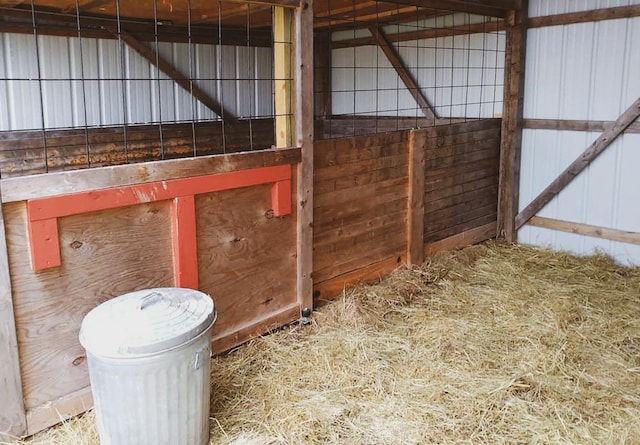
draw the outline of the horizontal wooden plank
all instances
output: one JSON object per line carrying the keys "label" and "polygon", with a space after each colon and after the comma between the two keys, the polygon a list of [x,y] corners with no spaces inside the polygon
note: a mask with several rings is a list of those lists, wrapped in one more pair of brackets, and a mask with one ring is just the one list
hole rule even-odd
{"label": "horizontal wooden plank", "polygon": [[324,180],[314,182],[314,193],[316,197],[324,194],[347,189],[354,187],[371,184],[384,181],[403,177],[408,179],[408,164],[371,171],[349,176],[345,176],[338,178],[331,178]]}
{"label": "horizontal wooden plank", "polygon": [[31,409],[27,411],[27,424],[28,426],[27,435],[31,435],[60,422],[82,413],[93,407],[93,399],[91,389],[88,385],[87,387],[80,389],[53,401],[47,402],[40,406]]}
{"label": "horizontal wooden plank", "polygon": [[570,13],[535,17],[530,17],[527,25],[529,28],[534,28],[594,22],[605,20],[609,20],[636,17],[640,16],[640,5],[625,6],[605,8],[594,10],[582,11]]}
{"label": "horizontal wooden plank", "polygon": [[467,133],[496,128],[500,128],[502,120],[500,119],[484,119],[480,120],[475,120],[447,125],[437,126],[422,129],[419,131],[426,131],[429,138],[434,138],[451,136],[460,133]]}
{"label": "horizontal wooden plank", "polygon": [[268,166],[299,163],[300,159],[300,150],[296,148],[291,149],[271,150],[205,157],[163,161],[107,167],[93,170],[82,170],[6,179],[0,180],[0,187],[2,191],[2,199],[5,203],[108,188],[168,180]]}
{"label": "horizontal wooden plank", "polygon": [[343,291],[360,283],[376,282],[387,276],[396,269],[403,266],[403,257],[394,255],[392,257],[363,266],[353,271],[342,274],[321,282],[314,283],[314,300],[319,301],[327,301],[341,295]]}
{"label": "horizontal wooden plank", "polygon": [[[339,261],[333,262],[329,260],[323,261],[323,265],[319,267],[314,266],[313,278],[315,282],[323,282],[335,277],[357,271],[373,263],[379,262],[386,258],[393,256],[397,258],[405,258],[406,248],[405,250],[406,233],[399,233],[383,242],[377,240],[364,246],[357,248],[361,251],[366,252],[366,254],[354,256],[353,254],[344,255]],[[317,258],[314,257],[314,264]]]}
{"label": "horizontal wooden plank", "polygon": [[494,158],[499,155],[500,149],[499,145],[491,143],[489,146],[479,150],[456,155],[431,159],[427,159],[426,163],[427,167],[427,170],[435,170],[444,169],[455,166],[459,166],[462,164],[472,164],[481,161]]}
{"label": "horizontal wooden plank", "polygon": [[[604,131],[607,127],[614,124],[614,121],[601,121],[579,120],[540,119],[523,119],[523,128],[528,129],[558,130],[565,131],[579,131],[600,132]],[[625,131],[625,133],[632,134],[640,134],[640,122],[634,122]]]}
{"label": "horizontal wooden plank", "polygon": [[460,164],[440,169],[427,169],[425,173],[425,179],[426,183],[435,180],[450,177],[454,175],[463,174],[487,168],[494,167],[499,165],[499,157],[495,157],[480,161]]}
{"label": "horizontal wooden plank", "polygon": [[375,170],[383,169],[408,164],[408,153],[405,154],[361,161],[352,163],[321,168],[314,171],[314,181],[319,181],[332,178],[336,178],[369,172]]}
{"label": "horizontal wooden plank", "polygon": [[498,167],[497,162],[494,164],[466,172],[456,174],[449,176],[443,176],[431,178],[425,182],[425,195],[429,194],[436,193],[442,190],[452,189],[455,192],[457,186],[465,186],[472,183],[489,178],[494,177],[498,178]]}
{"label": "horizontal wooden plank", "polygon": [[482,178],[433,191],[426,192],[424,198],[425,204],[429,205],[433,202],[436,206],[445,199],[452,199],[455,197],[462,197],[474,192],[481,190],[487,187],[498,186],[498,175],[493,174]]}
{"label": "horizontal wooden plank", "polygon": [[436,232],[425,235],[425,244],[428,244],[445,239],[454,235],[479,227],[489,224],[496,224],[497,220],[497,212],[480,216],[476,218],[453,225],[451,225]]}
{"label": "horizontal wooden plank", "polygon": [[441,240],[429,243],[424,246],[424,252],[425,256],[432,255],[437,252],[464,248],[470,245],[476,244],[496,237],[496,223],[489,223],[482,226],[467,230],[463,232]]}
{"label": "horizontal wooden plank", "polygon": [[349,225],[359,221],[371,219],[381,215],[398,212],[406,208],[408,198],[406,192],[398,191],[394,191],[388,194],[375,196],[365,201],[360,200],[352,202],[349,206],[343,205],[318,208],[314,208],[314,227],[321,232],[326,227],[332,228]]}
{"label": "horizontal wooden plank", "polygon": [[633,244],[640,244],[640,232],[635,232],[606,228],[587,224],[563,221],[535,216],[529,220],[528,225],[570,233],[604,239],[614,241]]}
{"label": "horizontal wooden plank", "polygon": [[316,169],[333,166],[343,165],[356,162],[391,156],[401,155],[407,152],[407,145],[406,141],[382,143],[381,145],[365,146],[354,146],[353,140],[347,139],[339,139],[336,143],[332,150],[316,150],[314,153],[314,165]]}
{"label": "horizontal wooden plank", "polygon": [[484,196],[479,198],[476,202],[467,202],[448,208],[425,214],[425,234],[433,233],[444,229],[449,226],[453,226],[463,222],[471,220],[481,216],[495,212],[497,205],[496,199],[489,196]]}
{"label": "horizontal wooden plank", "polygon": [[401,177],[369,184],[361,185],[350,188],[318,195],[314,198],[314,205],[316,209],[344,205],[349,206],[353,201],[367,200],[372,197],[385,194],[396,192],[398,196],[402,196],[402,194],[406,194],[407,177]]}
{"label": "horizontal wooden plank", "polygon": [[429,146],[425,153],[426,159],[435,159],[448,156],[459,155],[485,149],[490,149],[500,144],[500,132],[494,129],[470,133],[464,133],[456,136],[468,136],[465,141],[455,142],[451,144],[434,146],[435,144]]}
{"label": "horizontal wooden plank", "polygon": [[407,215],[405,211],[383,215],[372,219],[359,221],[353,224],[346,226],[328,229],[318,233],[314,233],[314,237],[313,241],[314,249],[318,249],[324,246],[341,242],[348,243],[357,242],[358,237],[365,235],[367,239],[371,233],[376,233],[381,230],[385,230],[390,227],[398,224],[399,222],[406,221]]}
{"label": "horizontal wooden plank", "polygon": [[[425,214],[429,215],[429,221],[437,219],[438,211],[447,209],[455,214],[458,209],[463,210],[472,207],[476,204],[481,205],[489,204],[493,200],[497,200],[497,184],[494,182],[482,188],[471,188],[469,191],[430,201],[425,201]],[[469,206],[461,206],[466,203]]]}

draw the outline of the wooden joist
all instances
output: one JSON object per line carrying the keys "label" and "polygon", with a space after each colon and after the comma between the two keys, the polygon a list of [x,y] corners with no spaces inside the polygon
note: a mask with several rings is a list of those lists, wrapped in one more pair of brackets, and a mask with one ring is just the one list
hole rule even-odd
{"label": "wooden joist", "polygon": [[420,7],[436,8],[456,12],[468,12],[474,14],[503,18],[508,10],[519,10],[522,6],[520,0],[492,0],[479,2],[469,0],[465,1],[459,0],[385,0],[385,2],[390,3]]}
{"label": "wooden joist", "polygon": [[[601,132],[614,123],[611,121],[570,120],[545,119],[523,119],[523,128],[528,129],[556,130],[567,131],[574,131]],[[640,134],[640,122],[634,122],[624,131],[629,134]]]}
{"label": "wooden joist", "polygon": [[516,230],[526,223],[543,208],[570,183],[594,160],[622,134],[626,129],[630,125],[640,116],[640,98],[638,98],[627,110],[594,141],[590,147],[586,150],[573,162],[542,192],[521,212],[517,216],[516,221]]}
{"label": "wooden joist", "polygon": [[636,232],[626,231],[579,223],[563,221],[559,220],[534,216],[528,221],[527,225],[560,231],[570,233],[598,238],[614,241],[640,245],[640,233]]}
{"label": "wooden joist", "polygon": [[523,0],[520,11],[513,10],[508,13],[506,19],[506,46],[505,75],[503,103],[502,138],[500,153],[500,175],[498,197],[498,206],[497,233],[509,242],[515,242],[517,237],[517,230],[515,226],[515,218],[518,210],[522,137],[522,128],[525,76],[525,67],[527,34],[528,0]]}
{"label": "wooden joist", "polygon": [[146,44],[138,40],[133,36],[127,32],[121,30],[118,32],[114,30],[114,34],[118,35],[122,41],[137,52],[149,62],[173,80],[177,84],[198,100],[204,105],[227,122],[232,123],[237,122],[237,117],[209,94],[198,86],[194,81],[188,78],[174,67],[172,64]]}
{"label": "wooden joist", "polygon": [[594,10],[583,11],[545,16],[535,17],[530,18],[528,24],[528,28],[533,28],[586,23],[609,20],[636,17],[640,16],[640,5],[625,6],[605,8]]}
{"label": "wooden joist", "polygon": [[383,51],[387,58],[394,68],[398,75],[425,115],[428,119],[433,120],[437,119],[438,117],[434,109],[422,92],[418,84],[408,70],[397,51],[391,42],[387,39],[386,35],[380,26],[370,26],[369,30],[376,40],[377,44]]}

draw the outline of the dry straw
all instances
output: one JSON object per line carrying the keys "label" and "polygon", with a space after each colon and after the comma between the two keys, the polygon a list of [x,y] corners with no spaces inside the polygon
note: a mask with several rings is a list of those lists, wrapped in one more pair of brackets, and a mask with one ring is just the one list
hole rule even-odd
{"label": "dry straw", "polygon": [[[434,256],[418,271],[399,270],[383,282],[346,291],[342,298],[317,308],[310,326],[291,326],[253,341],[213,360],[212,444],[479,444],[640,444],[640,269],[623,268],[600,255],[582,259],[527,247],[490,243]],[[98,444],[91,414],[46,431],[24,444]]]}

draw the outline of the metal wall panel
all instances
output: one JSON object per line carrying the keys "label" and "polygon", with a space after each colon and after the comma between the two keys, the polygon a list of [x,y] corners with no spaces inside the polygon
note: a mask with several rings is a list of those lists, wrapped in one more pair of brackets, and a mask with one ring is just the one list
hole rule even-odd
{"label": "metal wall panel", "polygon": [[[524,112],[526,118],[548,119],[615,120],[640,94],[640,47],[634,43],[640,41],[640,18],[634,18],[533,29],[529,31],[528,39]],[[564,190],[538,214],[543,217],[640,233],[640,208],[637,204],[640,178],[634,171],[640,163],[640,134],[625,134],[617,140]],[[520,190],[520,211],[530,202],[600,135],[596,132],[584,132],[540,130],[524,130]],[[525,226],[518,234],[518,241],[587,255],[599,249],[624,264],[640,264],[640,246],[533,227]],[[570,12],[586,9],[585,6],[619,6],[635,3],[627,1],[562,1],[532,0],[531,10],[534,15]]]}
{"label": "metal wall panel", "polygon": [[548,15],[568,13],[613,7],[640,4],[640,0],[530,0],[529,15],[533,17]]}
{"label": "metal wall panel", "polygon": [[[216,115],[134,51],[118,41],[44,36],[39,36],[37,40],[31,35],[13,34],[0,34],[0,80],[0,111],[0,131],[43,128],[42,118],[46,128],[130,124],[217,119]],[[270,48],[255,48],[178,43],[159,43],[158,53],[175,65],[183,74],[196,79],[197,85],[221,101],[232,112],[241,117],[259,117],[273,115],[272,52]]]}
{"label": "metal wall panel", "polygon": [[[502,114],[502,103],[504,68],[504,33],[496,32],[400,42],[394,44],[404,63],[439,116],[444,117],[489,118]],[[379,47],[370,45],[351,48],[340,48],[332,51],[332,114],[352,114],[388,116],[422,117],[422,112]],[[387,26],[383,29],[388,33],[393,33],[481,23],[485,18],[467,14],[456,14],[407,24]],[[338,41],[354,36],[354,32],[340,32]],[[356,36],[363,37],[361,30]],[[371,35],[365,31],[364,36]]]}

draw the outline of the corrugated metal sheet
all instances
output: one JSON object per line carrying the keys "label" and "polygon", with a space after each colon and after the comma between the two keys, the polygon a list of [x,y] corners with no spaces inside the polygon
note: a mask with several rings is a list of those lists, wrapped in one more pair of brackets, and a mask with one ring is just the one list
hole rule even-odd
{"label": "corrugated metal sheet", "polygon": [[[504,32],[466,35],[395,43],[396,47],[403,61],[417,82],[425,96],[441,117],[465,117],[469,118],[490,117],[501,114],[502,110],[504,55]],[[422,112],[382,51],[376,46],[360,46],[355,48],[334,49],[332,53],[332,83],[333,87],[332,104],[334,114],[361,114],[368,115],[422,117]],[[386,27],[385,31],[392,33],[448,26],[459,26],[479,22],[479,17],[466,14],[456,14],[406,25]],[[347,32],[340,39],[348,38]]]}
{"label": "corrugated metal sheet", "polygon": [[[640,18],[635,18],[534,29],[529,31],[528,38],[524,118],[550,119],[615,120],[640,94],[640,47],[636,43],[640,41]],[[640,163],[640,135],[628,134],[619,138],[601,156],[540,212],[539,216],[615,229],[640,232],[640,208],[637,204],[640,177],[635,170]],[[598,137],[600,133],[540,130],[525,130],[523,136],[523,149],[521,171],[520,206],[521,210]],[[519,231],[519,241],[588,255],[598,248],[623,263],[640,264],[640,246],[527,226]],[[586,6],[619,6],[634,3],[627,1],[560,1],[534,0],[531,4],[532,14],[541,15],[582,10]]]}
{"label": "corrugated metal sheet", "polygon": [[530,0],[529,13],[531,17],[584,11],[611,7],[632,5],[636,4],[640,4],[640,0]]}
{"label": "corrugated metal sheet", "polygon": [[[36,45],[33,35],[0,34],[0,80],[0,95],[0,130],[41,129],[43,117],[46,128],[121,124],[127,122],[132,124],[216,119],[216,115],[134,51],[115,40],[103,40],[40,36]],[[270,48],[254,48],[177,43],[160,43],[157,51],[186,75],[195,78],[198,85],[222,102],[232,112],[241,117],[256,117],[273,115],[272,79],[272,53]]]}

